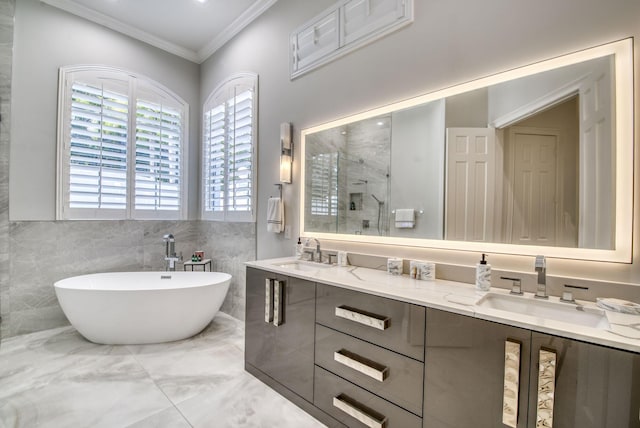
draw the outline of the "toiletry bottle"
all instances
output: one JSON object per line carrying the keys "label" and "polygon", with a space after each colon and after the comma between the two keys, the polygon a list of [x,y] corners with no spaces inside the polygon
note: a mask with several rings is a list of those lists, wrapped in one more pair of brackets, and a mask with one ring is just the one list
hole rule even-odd
{"label": "toiletry bottle", "polygon": [[301,241],[301,239],[299,236],[298,241],[296,245],[295,254],[295,255],[297,259],[301,259],[303,254],[303,245]]}
{"label": "toiletry bottle", "polygon": [[482,258],[476,266],[476,289],[479,291],[489,291],[491,284],[491,265],[487,263],[486,259],[486,254],[482,254]]}

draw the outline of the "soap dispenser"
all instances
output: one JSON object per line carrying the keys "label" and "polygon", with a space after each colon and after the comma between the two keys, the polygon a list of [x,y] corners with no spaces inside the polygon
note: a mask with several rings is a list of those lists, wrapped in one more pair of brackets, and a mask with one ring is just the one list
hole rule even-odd
{"label": "soap dispenser", "polygon": [[482,254],[482,258],[476,266],[476,280],[475,284],[478,291],[482,291],[484,292],[489,291],[491,284],[491,265],[487,263],[486,258],[486,254]]}
{"label": "soap dispenser", "polygon": [[303,245],[301,241],[301,240],[300,236],[296,245],[295,251],[295,255],[297,259],[301,259],[303,254]]}

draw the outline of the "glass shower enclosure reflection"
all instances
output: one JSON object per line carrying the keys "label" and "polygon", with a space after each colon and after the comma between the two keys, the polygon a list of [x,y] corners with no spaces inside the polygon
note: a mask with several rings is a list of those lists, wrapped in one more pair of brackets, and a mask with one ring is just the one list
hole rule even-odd
{"label": "glass shower enclosure reflection", "polygon": [[389,209],[391,140],[391,115],[385,115],[331,129],[307,136],[305,167],[310,180],[305,181],[305,193],[311,197],[305,198],[306,225],[307,231],[363,235],[389,236]]}

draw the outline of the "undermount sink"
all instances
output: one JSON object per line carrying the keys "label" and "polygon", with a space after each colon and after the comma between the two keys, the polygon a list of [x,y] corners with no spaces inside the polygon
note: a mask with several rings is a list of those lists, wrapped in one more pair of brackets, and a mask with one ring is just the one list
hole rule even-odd
{"label": "undermount sink", "polygon": [[561,302],[557,300],[549,300],[537,299],[530,295],[521,296],[492,293],[488,293],[478,301],[476,305],[485,308],[501,310],[518,314],[559,321],[587,327],[602,329],[609,329],[610,327],[605,312],[597,307],[590,307],[574,304]]}
{"label": "undermount sink", "polygon": [[331,268],[331,265],[314,262],[306,261],[292,261],[290,262],[280,263],[276,263],[275,266],[287,269],[309,272],[314,271],[321,269]]}

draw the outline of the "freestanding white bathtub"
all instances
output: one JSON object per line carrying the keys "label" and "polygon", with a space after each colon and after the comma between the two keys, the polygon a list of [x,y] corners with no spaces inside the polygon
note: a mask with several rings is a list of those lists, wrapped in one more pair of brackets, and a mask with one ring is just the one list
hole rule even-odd
{"label": "freestanding white bathtub", "polygon": [[78,276],[57,281],[54,286],[59,303],[70,322],[84,337],[92,342],[103,344],[143,344],[167,342],[187,338],[203,330],[212,320],[222,305],[229,287],[231,275],[217,272],[176,272],[134,272],[102,273]]}

